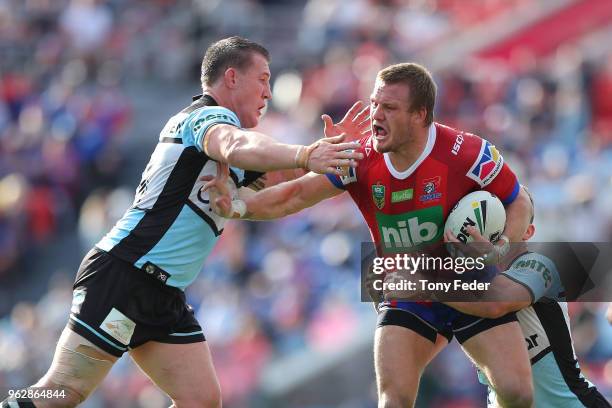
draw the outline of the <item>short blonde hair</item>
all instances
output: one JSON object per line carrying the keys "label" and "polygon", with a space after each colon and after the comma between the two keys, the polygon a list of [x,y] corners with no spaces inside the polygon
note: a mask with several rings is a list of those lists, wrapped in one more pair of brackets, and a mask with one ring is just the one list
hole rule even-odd
{"label": "short blonde hair", "polygon": [[380,71],[377,76],[380,80],[387,84],[404,83],[408,85],[410,92],[410,96],[411,102],[410,111],[425,109],[427,113],[425,120],[425,125],[428,126],[433,122],[433,114],[435,103],[437,88],[430,72],[424,67],[415,63],[399,63],[387,67]]}

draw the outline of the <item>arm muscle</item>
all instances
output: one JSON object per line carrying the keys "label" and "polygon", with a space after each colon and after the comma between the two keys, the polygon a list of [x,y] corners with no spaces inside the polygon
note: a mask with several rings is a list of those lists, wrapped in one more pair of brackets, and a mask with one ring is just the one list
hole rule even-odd
{"label": "arm muscle", "polygon": [[228,163],[232,166],[258,171],[269,171],[296,167],[295,159],[299,146],[279,143],[267,135],[257,132],[243,130],[230,125],[221,124],[213,126],[208,130],[204,139],[202,149],[208,156],[217,161]]}
{"label": "arm muscle", "polygon": [[[493,280],[489,288],[482,297],[476,298],[469,302],[442,302],[447,305],[467,314],[489,318],[495,318],[500,317],[510,312],[522,309],[530,305],[533,301],[530,292],[522,285],[502,275],[498,275]],[[516,299],[512,301],[500,301],[500,299]]]}
{"label": "arm muscle", "polygon": [[263,189],[259,192],[250,194],[241,197],[245,202],[247,206],[247,212],[244,218],[259,220],[264,220],[278,218],[295,213],[312,206],[323,200],[338,195],[344,191],[333,186],[326,176],[312,173],[309,173],[299,178],[291,181],[281,183],[272,187]]}

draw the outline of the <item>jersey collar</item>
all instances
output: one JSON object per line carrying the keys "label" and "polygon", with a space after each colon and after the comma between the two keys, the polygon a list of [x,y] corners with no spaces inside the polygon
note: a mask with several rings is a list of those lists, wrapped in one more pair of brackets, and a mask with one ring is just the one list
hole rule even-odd
{"label": "jersey collar", "polygon": [[200,94],[193,96],[192,97],[192,104],[199,103],[201,103],[207,106],[218,106],[218,104],[213,97],[208,94],[203,93],[205,94]]}
{"label": "jersey collar", "polygon": [[433,149],[435,143],[436,137],[436,130],[435,123],[432,123],[429,128],[428,135],[428,139],[425,147],[423,151],[416,161],[412,164],[409,168],[402,172],[398,171],[393,165],[389,156],[387,152],[383,154],[386,166],[390,173],[397,179],[403,180],[409,177],[416,169],[427,157]]}

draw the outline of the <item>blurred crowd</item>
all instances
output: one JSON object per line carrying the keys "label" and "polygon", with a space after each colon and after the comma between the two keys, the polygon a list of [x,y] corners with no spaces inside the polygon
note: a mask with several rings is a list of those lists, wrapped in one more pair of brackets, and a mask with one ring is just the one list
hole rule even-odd
{"label": "blurred crowd", "polygon": [[[67,319],[71,296],[71,279],[77,265],[64,265],[69,275],[30,269],[28,260],[61,236],[78,234],[82,254],[106,232],[132,202],[132,186],[125,188],[125,161],[150,153],[127,149],[126,140],[135,138],[142,124],[132,119],[135,107],[128,94],[132,81],[143,82],[154,90],[162,82],[188,83],[198,92],[199,62],[208,43],[223,36],[238,34],[262,41],[272,51],[273,99],[259,129],[289,143],[310,143],[321,134],[320,114],[326,112],[338,119],[356,99],[367,100],[377,71],[390,63],[407,60],[466,29],[517,7],[538,6],[535,0],[475,1],[468,7],[460,0],[413,0],[203,1],[0,0],[0,293],[19,292],[23,276],[40,274],[40,300],[0,306],[0,391],[34,383],[48,367],[54,345]],[[372,313],[370,306],[359,302],[360,243],[370,238],[358,211],[347,197],[340,197],[286,219],[266,223],[230,222],[202,274],[187,294],[210,342],[227,406],[247,406],[258,396],[261,371],[270,363],[304,349],[334,351],[351,341],[363,315]],[[579,47],[565,44],[552,56],[544,59],[526,52],[505,63],[467,59],[434,74],[439,90],[436,120],[483,136],[497,145],[535,197],[537,240],[610,241],[612,235],[612,47],[596,58],[587,57]],[[469,363],[456,347],[437,358],[423,380],[424,400],[431,407],[482,406],[483,392]],[[612,334],[597,304],[572,304],[574,338],[588,375],[608,396],[612,394]],[[126,406],[163,406],[165,399],[127,359],[121,360],[87,406],[115,406],[119,394]],[[183,95],[182,100],[171,101],[174,111],[181,109],[190,95]],[[297,176],[293,171],[270,175],[273,180]],[[146,134],[150,146],[158,135]]]}
{"label": "blurred crowd", "polygon": [[6,274],[22,269],[20,261],[33,254],[37,246],[46,245],[63,228],[70,229],[84,200],[95,186],[116,185],[122,158],[119,142],[131,115],[130,103],[121,89],[116,40],[113,40],[113,15],[107,7],[90,7],[75,1],[65,8],[62,2],[40,1],[0,1],[0,132],[0,280],[9,279]]}

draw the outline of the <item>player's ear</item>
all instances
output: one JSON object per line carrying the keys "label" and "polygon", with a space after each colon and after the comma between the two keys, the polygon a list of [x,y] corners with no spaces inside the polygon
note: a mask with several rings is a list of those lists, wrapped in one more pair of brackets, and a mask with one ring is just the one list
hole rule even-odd
{"label": "player's ear", "polygon": [[427,110],[423,107],[419,109],[414,111],[413,112],[413,113],[417,122],[420,123],[424,124],[426,121],[427,114]]}
{"label": "player's ear", "polygon": [[522,240],[525,241],[529,240],[535,233],[535,226],[534,224],[530,224],[527,229],[524,235],[523,234]]}
{"label": "player's ear", "polygon": [[224,74],[224,78],[223,76],[225,86],[230,89],[235,89],[237,85],[238,82],[237,73],[236,69],[232,67],[228,67],[225,71]]}

